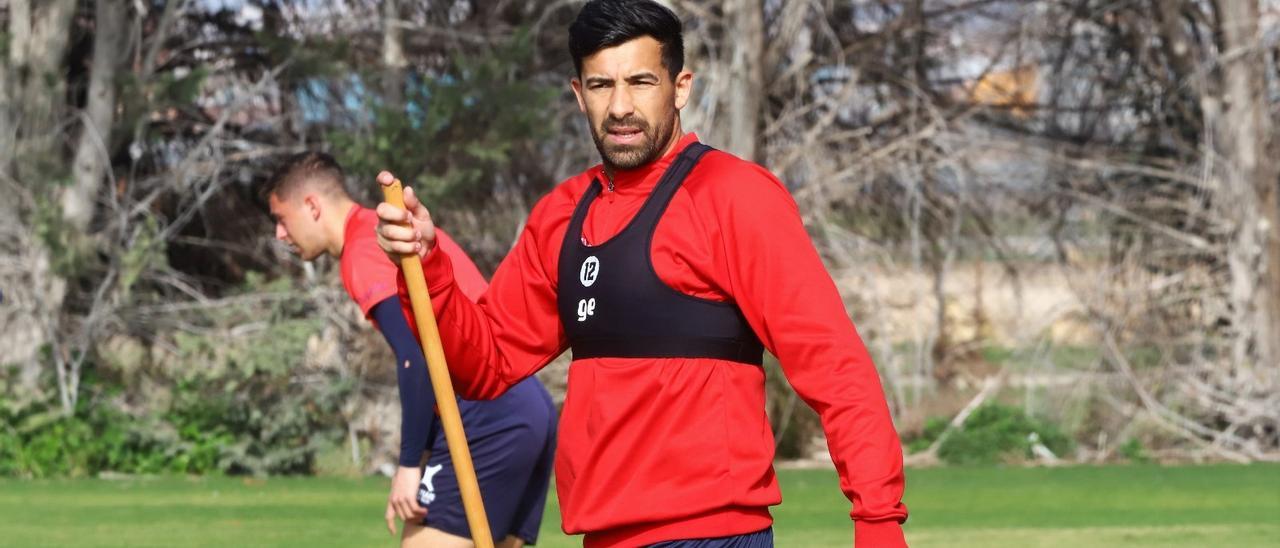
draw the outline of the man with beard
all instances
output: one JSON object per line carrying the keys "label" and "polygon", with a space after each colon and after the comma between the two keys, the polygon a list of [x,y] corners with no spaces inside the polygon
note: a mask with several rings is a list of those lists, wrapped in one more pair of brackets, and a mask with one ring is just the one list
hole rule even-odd
{"label": "man with beard", "polygon": [[[385,513],[387,528],[395,535],[395,518],[403,519],[402,547],[465,548],[473,545],[455,473],[442,429],[437,425],[434,394],[413,324],[413,315],[398,296],[398,269],[377,246],[374,230],[377,220],[373,211],[356,203],[345,190],[343,169],[330,155],[307,151],[289,159],[270,179],[266,194],[277,238],[308,262],[326,254],[339,259],[343,288],[383,335],[395,355],[402,415],[399,465],[393,478]],[[547,391],[536,378],[526,378],[491,402],[459,401],[459,408],[474,462],[492,534],[502,548],[516,548],[537,540],[550,476],[555,433],[555,409]],[[466,253],[441,230],[437,243],[456,270],[456,286],[462,300],[473,300],[486,290],[486,281]]]}
{"label": "man with beard", "polygon": [[[567,349],[573,350],[556,461],[556,475],[565,532],[585,534],[585,546],[771,546],[771,506],[782,501],[772,463],[774,441],[765,412],[763,348],[777,355],[786,376],[806,403],[819,412],[844,494],[851,500],[855,540],[859,546],[901,546],[904,519],[902,457],[877,372],[804,228],[796,206],[782,184],[763,167],[710,148],[682,130],[679,113],[688,101],[694,76],[684,69],[681,24],[671,11],[649,0],[599,0],[586,3],[569,30],[569,46],[578,74],[570,83],[604,162],[558,185],[536,205],[514,249],[495,273],[490,291],[475,304],[460,296],[451,260],[438,247],[428,210],[406,189],[406,211],[384,203],[378,206],[380,244],[388,254],[416,253],[421,257],[454,382],[467,397],[496,397]],[[387,185],[393,177],[384,171],[378,180]]]}

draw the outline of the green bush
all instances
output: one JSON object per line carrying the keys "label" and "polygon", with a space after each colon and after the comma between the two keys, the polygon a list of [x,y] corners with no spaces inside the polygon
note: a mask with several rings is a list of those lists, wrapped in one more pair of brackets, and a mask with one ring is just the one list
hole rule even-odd
{"label": "green bush", "polygon": [[155,435],[156,430],[150,421],[138,421],[106,406],[97,406],[86,399],[71,416],[64,416],[56,399],[50,397],[21,401],[0,397],[0,472],[0,476],[34,477],[83,476],[109,470],[132,473],[156,473],[174,470],[163,439]]}
{"label": "green bush", "polygon": [[1143,464],[1148,463],[1152,460],[1147,453],[1145,448],[1141,441],[1136,438],[1130,438],[1116,449],[1126,459],[1134,463]]}
{"label": "green bush", "polygon": [[194,471],[210,469],[236,474],[303,474],[311,472],[316,452],[341,430],[339,407],[352,386],[343,381],[318,372],[314,378],[304,379],[294,371],[305,354],[307,339],[321,327],[314,320],[281,318],[270,321],[254,336],[230,341],[220,338],[187,334],[177,336],[179,370],[171,406],[163,418],[175,427],[182,451],[182,461]]}
{"label": "green bush", "polygon": [[923,431],[917,436],[912,436],[905,440],[906,444],[906,449],[908,453],[916,453],[928,449],[933,443],[945,430],[950,421],[940,417],[934,417],[927,419]]}
{"label": "green bush", "polygon": [[[1060,458],[1072,450],[1073,442],[1055,424],[1028,416],[1022,409],[990,402],[981,406],[972,413],[961,427],[944,439],[938,449],[938,457],[947,464],[962,465],[988,465],[1010,460],[1033,458],[1033,438]],[[950,420],[936,417],[928,420],[922,433],[918,436],[907,440],[906,445],[909,452],[922,451],[934,443],[945,430]]]}
{"label": "green bush", "polygon": [[[100,352],[87,361],[82,374],[77,408],[70,414],[63,413],[50,366],[36,384],[45,390],[33,390],[18,382],[18,368],[0,369],[0,476],[29,477],[89,476],[108,471],[135,474],[175,473],[196,474],[312,474],[317,453],[334,443],[345,429],[340,406],[352,392],[353,383],[337,371],[305,367],[306,344],[324,326],[307,300],[285,298],[273,304],[220,307],[203,313],[190,323],[199,327],[155,335],[151,345],[165,348],[165,352],[145,351],[141,342],[124,352]],[[262,283],[261,277],[249,276],[248,293],[278,293],[292,291],[289,282]]]}
{"label": "green bush", "polygon": [[1053,424],[1030,417],[1020,408],[991,403],[981,406],[970,415],[963,426],[948,437],[940,445],[938,455],[943,461],[953,464],[993,464],[1009,458],[1032,458],[1030,437],[1034,432],[1040,442],[1057,455],[1063,455],[1072,449],[1072,441]]}

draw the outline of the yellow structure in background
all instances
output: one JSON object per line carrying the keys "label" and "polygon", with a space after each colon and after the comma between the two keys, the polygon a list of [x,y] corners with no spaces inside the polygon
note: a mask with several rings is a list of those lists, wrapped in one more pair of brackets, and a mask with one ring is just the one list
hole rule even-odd
{"label": "yellow structure in background", "polygon": [[1036,108],[1039,88],[1038,68],[1032,64],[1005,71],[991,71],[981,77],[973,84],[969,93],[969,101],[975,104],[1009,109],[1017,117],[1026,117]]}

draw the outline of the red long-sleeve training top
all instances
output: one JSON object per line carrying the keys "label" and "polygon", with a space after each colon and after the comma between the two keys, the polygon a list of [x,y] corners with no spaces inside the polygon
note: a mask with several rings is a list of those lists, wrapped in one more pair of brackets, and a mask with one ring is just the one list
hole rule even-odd
{"label": "red long-sleeve training top", "polygon": [[[802,399],[819,413],[844,494],[851,500],[856,540],[862,546],[903,546],[901,523],[906,517],[901,448],[876,370],[804,228],[796,206],[783,185],[764,168],[717,150],[707,154],[684,182],[656,228],[650,253],[657,275],[672,288],[696,297],[736,303],[767,349],[779,358],[783,371]],[[570,367],[555,467],[564,531],[585,534],[585,546],[639,545],[672,539],[716,537],[756,531],[772,525],[767,507],[782,502],[772,463],[775,443],[765,412],[764,372],[760,367],[713,359],[600,358],[574,361]],[[562,353],[568,344],[557,310],[558,260],[569,219],[591,179],[607,180],[598,165],[558,185],[536,205],[514,249],[498,268],[487,293],[475,304],[458,291],[447,255],[433,250],[423,260],[449,366],[459,392],[470,399],[494,398]],[[687,133],[668,156],[634,171],[615,173],[614,190],[605,190],[589,210],[582,234],[588,244],[599,244],[621,231],[639,209],[675,155],[697,137]]]}

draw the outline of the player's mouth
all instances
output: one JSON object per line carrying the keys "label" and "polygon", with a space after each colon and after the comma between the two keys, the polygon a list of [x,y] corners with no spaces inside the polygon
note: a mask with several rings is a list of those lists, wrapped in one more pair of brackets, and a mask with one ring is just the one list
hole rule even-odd
{"label": "player's mouth", "polygon": [[610,127],[607,131],[607,138],[611,143],[619,145],[632,145],[637,144],[643,139],[644,135],[642,129],[635,127]]}

